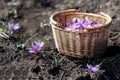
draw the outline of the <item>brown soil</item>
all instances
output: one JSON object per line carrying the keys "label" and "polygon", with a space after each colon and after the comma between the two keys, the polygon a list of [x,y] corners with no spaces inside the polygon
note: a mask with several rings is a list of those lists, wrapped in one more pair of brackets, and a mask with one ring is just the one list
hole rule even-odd
{"label": "brown soil", "polygon": [[[99,79],[97,80],[120,80],[120,61],[119,63],[120,57],[120,1],[118,0],[78,0],[76,1],[72,0],[68,1],[66,0],[62,1],[58,0],[45,0],[47,1],[41,0],[17,0],[21,2],[19,5],[10,7],[6,4],[12,0],[1,0],[0,3],[0,19],[2,20],[6,20],[6,16],[5,14],[5,16],[1,13],[9,13],[12,11],[14,12],[8,15],[10,16],[7,15],[9,18],[8,22],[12,19],[15,21],[20,23],[21,29],[16,33],[15,37],[12,37],[8,39],[2,38],[0,36],[0,80],[91,80],[87,69],[86,66],[87,63],[95,64],[99,64],[100,62],[105,61],[104,62],[101,67],[99,72],[95,75],[99,75]],[[58,52],[55,46],[53,37],[51,27],[49,23],[49,18],[52,13],[56,11],[65,9],[69,9],[72,8],[82,8],[83,12],[84,11],[90,12],[93,9],[97,8],[111,16],[113,20],[111,26],[111,30],[108,42],[108,47],[106,51],[103,56],[99,58],[95,58],[87,59],[86,58],[80,59],[74,58],[67,56],[66,56],[60,64],[56,67],[53,66],[51,62],[55,60],[52,58],[58,54]],[[44,54],[47,54],[47,62],[45,58],[40,55],[33,55],[29,53],[28,53],[26,49],[32,44],[30,43],[35,41],[43,41],[45,42],[45,46],[42,50]],[[22,49],[17,47],[18,44],[25,41],[33,35],[37,35],[36,36],[28,41],[26,47]],[[64,55],[59,55],[60,59]],[[17,14],[14,13],[15,10],[17,10]]]}

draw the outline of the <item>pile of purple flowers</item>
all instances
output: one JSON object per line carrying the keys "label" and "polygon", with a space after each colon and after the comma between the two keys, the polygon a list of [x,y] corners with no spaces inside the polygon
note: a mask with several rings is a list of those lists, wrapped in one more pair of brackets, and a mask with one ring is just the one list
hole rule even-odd
{"label": "pile of purple flowers", "polygon": [[89,17],[85,17],[84,19],[73,18],[71,23],[66,23],[66,29],[73,30],[83,30],[87,28],[93,28],[102,26],[102,24],[98,23],[94,20],[91,20],[87,18]]}

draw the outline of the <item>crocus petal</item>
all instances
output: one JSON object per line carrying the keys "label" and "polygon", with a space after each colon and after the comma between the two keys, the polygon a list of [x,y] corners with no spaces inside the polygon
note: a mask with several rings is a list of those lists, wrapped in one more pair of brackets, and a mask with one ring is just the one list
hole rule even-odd
{"label": "crocus petal", "polygon": [[84,28],[80,25],[82,24],[79,24],[74,27],[76,28],[74,29],[81,30]]}
{"label": "crocus petal", "polygon": [[99,27],[103,25],[98,23],[96,24],[94,24],[93,27]]}
{"label": "crocus petal", "polygon": [[9,23],[8,24],[8,28],[11,30],[18,30],[20,28],[18,22],[17,24]]}
{"label": "crocus petal", "polygon": [[38,52],[44,45],[44,42],[40,42],[42,43],[39,43],[39,46],[37,43],[38,47],[36,48]]}
{"label": "crocus petal", "polygon": [[81,25],[85,28],[87,28],[89,24],[87,21],[88,20],[82,19],[81,21]]}
{"label": "crocus petal", "polygon": [[32,47],[35,51],[39,51],[40,49],[40,43],[38,42],[34,42],[36,43],[32,43]]}
{"label": "crocus petal", "polygon": [[40,51],[41,47],[39,46],[41,45],[40,42],[36,42],[35,50],[38,51]]}
{"label": "crocus petal", "polygon": [[89,64],[87,64],[87,68],[90,70],[91,70],[93,66]]}
{"label": "crocus petal", "polygon": [[43,47],[44,46],[44,42],[41,42],[40,45],[40,47]]}
{"label": "crocus petal", "polygon": [[34,42],[33,44],[32,42],[32,47],[30,48],[28,48],[28,52],[33,53],[37,53],[42,49],[40,48],[44,46],[44,42]]}
{"label": "crocus petal", "polygon": [[93,66],[89,64],[87,64],[87,67],[89,71],[94,72],[98,71],[100,68],[100,66],[99,65]]}
{"label": "crocus petal", "polygon": [[73,18],[72,21],[72,23],[77,23],[78,21],[78,19],[77,18]]}
{"label": "crocus petal", "polygon": [[92,26],[96,25],[98,23],[94,21],[93,21],[89,24]]}
{"label": "crocus petal", "polygon": [[14,30],[13,29],[14,24],[8,23],[8,27],[10,30]]}
{"label": "crocus petal", "polygon": [[34,42],[34,47],[37,47],[35,46],[39,47],[40,46],[40,42]]}
{"label": "crocus petal", "polygon": [[15,24],[13,28],[14,30],[18,30],[20,28],[18,23],[16,24]]}
{"label": "crocus petal", "polygon": [[35,47],[35,43],[32,43],[32,48]]}
{"label": "crocus petal", "polygon": [[68,23],[66,23],[66,27],[69,28],[70,26],[70,24]]}
{"label": "crocus petal", "polygon": [[99,69],[100,67],[100,65],[96,65],[95,67]]}
{"label": "crocus petal", "polygon": [[88,24],[87,28],[95,28],[93,26],[89,25]]}
{"label": "crocus petal", "polygon": [[94,72],[98,71],[100,69],[93,67],[91,71]]}
{"label": "crocus petal", "polygon": [[32,53],[36,53],[36,51],[32,48],[28,48],[28,52]]}

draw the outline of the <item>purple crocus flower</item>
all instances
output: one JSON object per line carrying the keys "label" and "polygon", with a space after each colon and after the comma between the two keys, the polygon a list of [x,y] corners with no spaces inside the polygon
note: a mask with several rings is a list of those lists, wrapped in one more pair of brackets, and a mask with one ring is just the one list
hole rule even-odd
{"label": "purple crocus flower", "polygon": [[79,20],[77,18],[73,18],[72,21],[72,23],[77,23]]}
{"label": "purple crocus flower", "polygon": [[98,27],[103,25],[94,21],[96,20],[91,20],[87,17],[84,18],[86,19],[82,19],[81,22],[82,26],[85,28],[93,28]]}
{"label": "purple crocus flower", "polygon": [[87,64],[87,66],[88,70],[94,73],[95,72],[99,70],[100,69],[100,65],[98,65],[92,66],[91,64]]}
{"label": "purple crocus flower", "polygon": [[89,24],[89,21],[85,19],[82,19],[80,23],[81,23],[81,25],[85,28],[87,28]]}
{"label": "purple crocus flower", "polygon": [[81,24],[79,19],[75,18],[73,18],[72,21],[71,25],[70,23],[66,23],[66,28],[70,30],[74,30],[72,29],[78,30],[82,30],[83,28]]}
{"label": "purple crocus flower", "polygon": [[19,23],[13,24],[15,23],[8,23],[8,27],[9,29],[14,31],[19,29],[20,28]]}
{"label": "purple crocus flower", "polygon": [[66,28],[69,28],[70,27],[70,23],[66,23]]}
{"label": "purple crocus flower", "polygon": [[102,26],[103,25],[94,21],[93,20],[90,24],[91,26],[96,27]]}
{"label": "purple crocus flower", "polygon": [[81,24],[80,23],[76,23],[75,25],[75,23],[71,26],[75,29],[78,30],[82,30],[83,28]]}
{"label": "purple crocus flower", "polygon": [[44,42],[34,42],[33,44],[32,42],[32,47],[30,48],[28,48],[28,52],[35,54],[39,52],[44,45]]}

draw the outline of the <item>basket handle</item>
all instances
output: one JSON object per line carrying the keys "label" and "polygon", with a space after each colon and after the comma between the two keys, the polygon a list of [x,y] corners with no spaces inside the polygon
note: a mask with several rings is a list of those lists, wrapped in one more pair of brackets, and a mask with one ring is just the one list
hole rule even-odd
{"label": "basket handle", "polygon": [[94,9],[92,12],[96,14],[99,14],[100,12],[100,10],[98,9]]}
{"label": "basket handle", "polygon": [[59,23],[51,23],[54,25],[60,28],[64,29],[65,27],[64,28],[63,24]]}
{"label": "basket handle", "polygon": [[76,12],[82,12],[82,9],[81,8],[77,8],[73,10]]}
{"label": "basket handle", "polygon": [[93,13],[100,15],[104,17],[106,17],[99,9],[95,9],[94,8]]}

